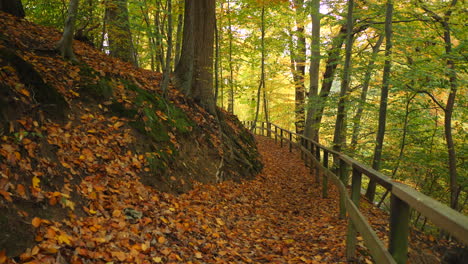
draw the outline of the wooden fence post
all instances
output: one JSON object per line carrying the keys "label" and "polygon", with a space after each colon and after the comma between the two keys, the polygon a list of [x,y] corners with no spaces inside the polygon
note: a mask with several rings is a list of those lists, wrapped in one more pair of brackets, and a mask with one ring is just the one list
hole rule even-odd
{"label": "wooden fence post", "polygon": [[[316,165],[320,164],[320,147],[317,145],[315,145],[315,156],[317,163],[318,164]],[[316,171],[316,176],[315,174],[316,180],[316,182],[319,186],[320,182],[320,171],[318,166],[317,166]]]}
{"label": "wooden fence post", "polygon": [[[346,255],[348,262],[354,259],[356,255],[356,246],[357,232],[351,220],[352,219],[348,219],[348,227],[346,247]],[[362,173],[353,167],[352,177],[351,194],[351,199],[358,209],[359,205],[360,194],[362,179]]]}
{"label": "wooden fence post", "polygon": [[[328,176],[326,172],[323,173],[322,188],[322,196],[323,198],[327,198],[328,196]],[[329,167],[329,153],[324,149],[323,165],[327,170]]]}
{"label": "wooden fence post", "polygon": [[280,141],[281,149],[283,146],[283,130],[284,129],[280,128]]}
{"label": "wooden fence post", "polygon": [[262,127],[261,131],[261,135],[264,136],[265,124],[263,121],[262,124],[261,129]]}
{"label": "wooden fence post", "polygon": [[404,264],[407,262],[408,254],[408,244],[410,212],[410,208],[408,204],[392,194],[391,197],[390,220],[389,252],[393,257],[398,264]]}
{"label": "wooden fence post", "polygon": [[275,143],[277,143],[277,139],[278,133],[277,132],[278,128],[275,124]]}
{"label": "wooden fence post", "polygon": [[292,152],[292,133],[289,133],[289,152]]}
{"label": "wooden fence post", "polygon": [[314,175],[314,168],[313,163],[314,165],[314,159],[313,161],[314,157],[313,152],[314,146],[310,140],[306,140],[308,148],[307,148],[309,151],[311,155],[310,156],[310,165],[309,163],[310,169],[310,174],[313,175]]}
{"label": "wooden fence post", "polygon": [[271,124],[269,121],[267,124],[267,134],[268,138],[271,138]]}
{"label": "wooden fence post", "polygon": [[[347,183],[347,174],[346,176],[347,170],[347,165],[344,160],[340,157],[338,155],[339,163],[339,169],[338,167],[339,178],[345,187],[346,189]],[[343,219],[346,217],[346,211],[345,200],[345,196],[340,194],[340,202],[339,200],[340,206],[340,218]]]}

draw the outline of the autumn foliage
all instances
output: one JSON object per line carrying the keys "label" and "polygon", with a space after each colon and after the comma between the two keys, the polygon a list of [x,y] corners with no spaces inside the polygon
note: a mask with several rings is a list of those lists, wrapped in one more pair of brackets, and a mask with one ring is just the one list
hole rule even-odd
{"label": "autumn foliage", "polygon": [[[61,34],[50,28],[40,27],[2,13],[0,17],[0,107],[0,263],[68,263],[72,264],[103,263],[344,263],[346,221],[338,218],[337,192],[331,187],[329,199],[321,199],[320,190],[298,155],[276,145],[272,140],[257,138],[264,166],[263,171],[253,179],[253,175],[260,168],[252,135],[242,127],[236,118],[224,113],[225,125],[222,130],[233,133],[248,164],[221,159],[232,154],[225,148],[215,118],[171,87],[167,99],[159,95],[160,74],[139,69],[110,57],[81,42],[75,42],[75,50],[79,63],[64,61],[53,49]],[[384,213],[372,210],[370,205],[363,204],[368,217],[384,240],[387,228]],[[360,241],[358,262],[370,262],[370,258]],[[426,244],[414,240],[417,246],[432,247],[431,240]]]}

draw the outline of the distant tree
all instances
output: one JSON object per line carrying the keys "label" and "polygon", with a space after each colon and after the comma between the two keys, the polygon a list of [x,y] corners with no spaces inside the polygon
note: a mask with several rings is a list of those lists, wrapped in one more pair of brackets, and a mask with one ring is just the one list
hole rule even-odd
{"label": "distant tree", "polygon": [[[390,76],[392,63],[391,59],[393,42],[392,44],[392,27],[393,5],[393,0],[387,0],[386,7],[385,34],[385,60],[383,74],[381,93],[380,104],[379,110],[378,129],[376,137],[376,142],[373,159],[372,168],[376,170],[380,170],[381,164],[381,159],[385,133],[386,127],[388,97],[390,82]],[[376,183],[374,179],[371,179],[368,185],[366,192],[366,196],[372,203],[374,200],[376,188]]]}
{"label": "distant tree", "polygon": [[25,14],[21,0],[0,0],[0,10],[4,12],[9,13],[13,15],[21,18],[25,17]]}
{"label": "distant tree", "polygon": [[203,107],[211,114],[216,115],[215,104],[213,90],[213,62],[214,40],[215,18],[215,0],[201,0],[197,1],[189,0],[185,0],[184,24],[181,56],[175,70],[175,78],[176,84],[185,94],[193,99]]}
{"label": "distant tree", "polygon": [[75,61],[77,60],[73,51],[73,38],[74,34],[76,17],[78,9],[79,0],[69,0],[68,14],[65,22],[64,31],[62,37],[58,43],[57,48],[62,56],[67,59]]}
{"label": "distant tree", "polygon": [[136,56],[132,40],[132,35],[130,30],[129,15],[127,4],[127,0],[105,0],[105,10],[106,28],[110,55],[132,63],[137,65]]}
{"label": "distant tree", "polygon": [[351,60],[353,40],[353,35],[352,35],[354,23],[353,20],[353,16],[354,0],[348,0],[348,5],[346,31],[346,40],[345,55],[345,59],[343,67],[343,75],[341,83],[340,95],[338,104],[334,135],[333,142],[333,149],[337,151],[341,151],[343,147],[346,143],[346,122],[345,124],[347,114],[345,105],[349,91],[350,76],[351,66]]}
{"label": "distant tree", "polygon": [[295,32],[291,34],[291,39],[294,43],[291,52],[291,69],[293,77],[295,89],[295,123],[296,133],[302,134],[304,130],[305,110],[304,111],[305,98],[305,82],[306,56],[306,41],[304,25],[306,16],[304,0],[293,0],[295,11],[296,20],[295,24],[296,28]]}
{"label": "distant tree", "polygon": [[[312,0],[311,3],[312,31],[311,44],[311,59],[309,72],[310,74],[310,87],[308,97],[309,104],[315,103],[318,95],[319,86],[320,62],[320,22],[321,18],[320,9],[320,0]],[[313,135],[312,123],[315,113],[311,107],[307,112],[305,123],[304,134],[307,137],[317,140],[318,134]]]}

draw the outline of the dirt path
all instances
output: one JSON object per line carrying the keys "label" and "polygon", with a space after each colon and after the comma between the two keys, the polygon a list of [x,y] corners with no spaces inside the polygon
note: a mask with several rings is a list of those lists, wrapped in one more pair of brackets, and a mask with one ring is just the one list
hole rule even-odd
{"label": "dirt path", "polygon": [[[317,187],[309,173],[309,169],[305,167],[298,153],[291,154],[286,147],[281,149],[273,140],[257,137],[258,145],[265,166],[262,173],[254,180],[240,184],[224,183],[210,188],[208,192],[209,199],[204,201],[202,206],[196,206],[193,211],[200,211],[207,215],[215,213],[224,225],[218,230],[222,232],[221,240],[211,242],[218,243],[222,242],[223,248],[210,252],[214,257],[214,262],[222,262],[285,263],[344,263],[345,221],[337,218],[338,206],[335,189],[331,189],[329,199],[320,198],[321,189]],[[184,198],[188,200],[196,200],[201,194],[201,190],[190,193]]]}

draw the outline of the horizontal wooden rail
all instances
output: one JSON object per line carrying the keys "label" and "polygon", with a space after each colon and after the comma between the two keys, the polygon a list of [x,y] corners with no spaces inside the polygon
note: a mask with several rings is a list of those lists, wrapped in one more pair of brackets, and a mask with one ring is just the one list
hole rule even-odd
{"label": "horizontal wooden rail", "polygon": [[[392,181],[390,178],[342,153],[337,152],[302,135],[280,127],[272,123],[244,121],[243,124],[257,134],[274,138],[276,142],[279,140],[282,148],[284,143],[288,143],[290,152],[293,147],[299,150],[304,161],[315,175],[317,183],[322,179],[322,197],[328,197],[328,179],[336,185],[340,194],[340,217],[348,217],[348,227],[346,256],[350,260],[354,259],[356,248],[356,241],[357,231],[361,234],[370,253],[376,263],[394,263],[403,264],[407,262],[408,252],[409,220],[410,210],[413,209],[419,212],[430,220],[438,227],[444,230],[468,247],[468,217],[421,193],[404,184]],[[379,239],[365,217],[359,210],[359,204],[361,185],[361,179],[363,175],[373,180],[386,189],[391,195],[389,247],[386,249],[383,242]],[[352,172],[351,182],[352,182],[350,195],[347,188],[350,168]],[[330,169],[329,157],[333,157],[333,165]]]}

